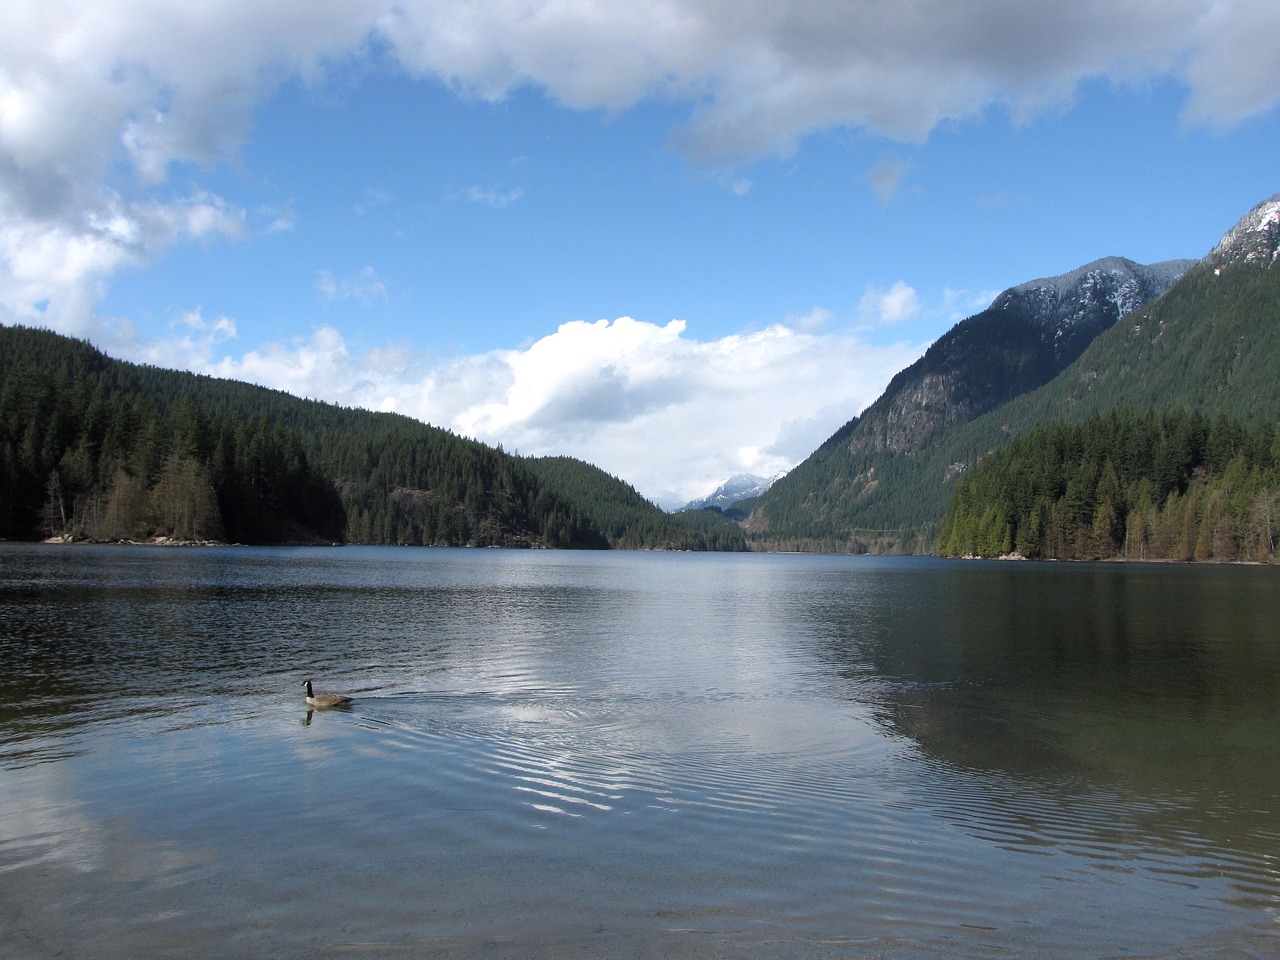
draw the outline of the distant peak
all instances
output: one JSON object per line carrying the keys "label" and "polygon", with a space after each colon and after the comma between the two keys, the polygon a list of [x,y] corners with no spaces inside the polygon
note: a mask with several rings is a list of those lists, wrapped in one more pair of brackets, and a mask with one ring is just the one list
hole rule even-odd
{"label": "distant peak", "polygon": [[735,475],[719,487],[710,495],[687,503],[682,509],[687,510],[701,509],[712,506],[724,508],[738,501],[760,495],[786,473],[784,471],[769,477],[761,477],[753,474],[745,473]]}

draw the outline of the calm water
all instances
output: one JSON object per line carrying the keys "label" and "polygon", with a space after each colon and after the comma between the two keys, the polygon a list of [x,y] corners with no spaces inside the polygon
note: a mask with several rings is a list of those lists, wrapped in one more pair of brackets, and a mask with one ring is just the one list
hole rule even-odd
{"label": "calm water", "polygon": [[[1280,569],[972,563],[839,557],[618,554],[349,548],[322,550],[0,547],[0,956],[11,957],[458,957],[1241,958],[1280,954]],[[301,691],[305,679],[358,697],[352,710],[307,713]]]}

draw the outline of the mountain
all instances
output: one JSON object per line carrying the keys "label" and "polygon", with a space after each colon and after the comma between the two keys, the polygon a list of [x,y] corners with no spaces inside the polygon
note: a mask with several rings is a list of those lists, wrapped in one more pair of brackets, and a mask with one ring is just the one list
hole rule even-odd
{"label": "mountain", "polygon": [[[113,360],[86,343],[46,331],[0,325],[0,538],[32,539],[53,535],[76,539],[223,539],[246,543],[332,543],[606,548],[610,546],[743,549],[743,532],[724,518],[692,518],[678,524],[628,487],[585,464],[566,459],[557,471],[400,415],[342,408],[247,384]],[[603,505],[630,503],[619,517]]]}
{"label": "mountain", "polygon": [[1256,206],[1197,264],[1163,295],[1096,338],[1073,364],[1052,381],[973,421],[949,439],[945,452],[959,462],[969,463],[1010,436],[1027,432],[1033,424],[1048,421],[1076,422],[1114,410],[1170,410],[1179,406],[1209,416],[1222,414],[1246,423],[1280,423],[1280,399],[1276,371],[1280,369],[1280,241],[1280,198],[1280,194]]}
{"label": "mountain", "polygon": [[1269,266],[1275,264],[1280,248],[1280,193],[1259,204],[1243,217],[1237,225],[1227,232],[1217,246],[1205,258],[1205,265],[1216,270],[1237,263],[1251,263],[1263,266]]}
{"label": "mountain", "polygon": [[919,550],[929,540],[946,504],[949,463],[941,471],[929,469],[930,454],[957,430],[986,413],[1053,380],[1075,361],[1094,339],[1130,313],[1164,293],[1196,261],[1180,260],[1146,266],[1111,256],[1059,276],[1032,281],[1006,290],[984,311],[961,322],[936,341],[919,360],[896,375],[881,396],[859,416],[845,424],[813,454],[760,498],[745,525],[754,545],[784,549],[853,550],[868,549]]}
{"label": "mountain", "polygon": [[671,515],[646,499],[630,485],[594,466],[573,458],[560,456],[528,459],[524,461],[531,471],[552,490],[575,506],[604,537],[610,547],[622,548],[739,551],[747,550],[746,538],[738,524],[717,511],[688,511]]}
{"label": "mountain", "polygon": [[735,475],[710,494],[702,498],[690,501],[680,508],[682,511],[699,510],[713,507],[722,510],[726,510],[741,501],[759,497],[786,473],[780,473],[768,478],[745,473]]}

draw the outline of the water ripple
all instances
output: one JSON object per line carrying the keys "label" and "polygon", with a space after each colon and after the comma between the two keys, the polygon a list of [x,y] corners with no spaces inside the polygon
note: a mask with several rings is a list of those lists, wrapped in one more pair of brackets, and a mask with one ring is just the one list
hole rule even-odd
{"label": "water ripple", "polygon": [[[164,955],[179,938],[190,955],[313,956],[330,952],[459,956],[654,956],[1055,957],[1274,955],[1280,894],[1277,818],[1275,588],[1266,571],[1157,572],[1065,569],[1046,590],[1046,570],[853,558],[532,555],[498,551],[261,551],[164,554],[147,551],[43,551],[0,545],[0,858],[0,918],[16,915],[66,951],[89,942],[114,955]],[[300,687],[305,678],[357,696],[350,711],[306,711]]]}

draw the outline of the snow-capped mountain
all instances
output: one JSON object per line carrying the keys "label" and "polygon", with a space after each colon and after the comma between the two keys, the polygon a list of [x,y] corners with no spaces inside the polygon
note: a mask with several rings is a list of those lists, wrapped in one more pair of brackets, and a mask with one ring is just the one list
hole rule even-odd
{"label": "snow-capped mountain", "polygon": [[845,442],[852,451],[889,451],[904,455],[922,450],[939,430],[949,429],[1052,379],[1076,358],[1094,338],[1124,316],[1163,293],[1197,261],[1177,260],[1145,266],[1120,257],[1107,257],[1061,275],[1026,282],[1001,293],[986,310],[959,323],[935,342],[921,359],[895,376],[882,396],[861,415],[832,437],[827,444]]}
{"label": "snow-capped mountain", "polygon": [[1075,352],[1099,332],[1166,290],[1196,262],[1192,260],[1177,260],[1145,265],[1120,257],[1106,257],[1059,276],[1035,280],[1010,288],[992,302],[991,310],[1017,314],[1041,328],[1043,340],[1052,344],[1056,360]]}
{"label": "snow-capped mountain", "polygon": [[715,507],[724,510],[739,501],[760,495],[785,474],[780,473],[768,478],[750,474],[738,474],[731,478],[706,497],[691,501],[680,509],[693,510]]}
{"label": "snow-capped mountain", "polygon": [[1241,219],[1222,239],[1206,258],[1206,264],[1220,270],[1225,265],[1241,261],[1269,265],[1274,264],[1280,256],[1280,193],[1259,204]]}

